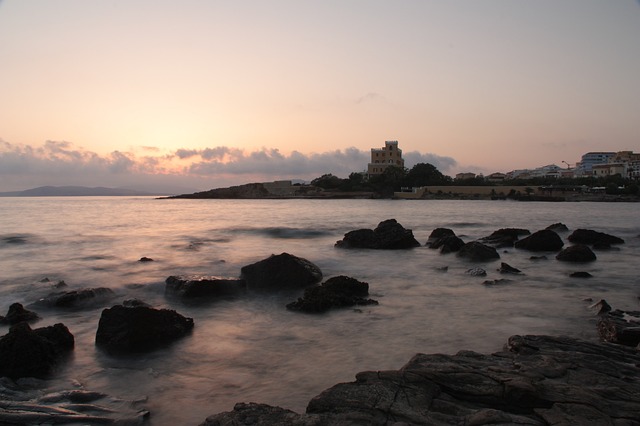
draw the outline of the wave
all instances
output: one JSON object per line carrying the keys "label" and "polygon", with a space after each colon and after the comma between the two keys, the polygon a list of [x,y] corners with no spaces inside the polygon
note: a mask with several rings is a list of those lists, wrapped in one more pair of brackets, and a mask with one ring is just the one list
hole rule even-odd
{"label": "wave", "polygon": [[22,234],[18,233],[12,234],[0,234],[0,247],[5,246],[20,245],[39,242],[36,236],[32,234],[28,234],[26,233]]}

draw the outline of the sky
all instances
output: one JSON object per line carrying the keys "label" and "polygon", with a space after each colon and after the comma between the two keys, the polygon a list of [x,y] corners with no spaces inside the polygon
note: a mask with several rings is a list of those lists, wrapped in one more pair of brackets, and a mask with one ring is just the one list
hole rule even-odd
{"label": "sky", "polygon": [[371,148],[383,148],[385,140],[397,140],[409,167],[427,161],[449,176],[461,172],[491,173],[549,165],[574,165],[586,151],[640,151],[640,1],[628,0],[441,0],[307,0],[190,0],[172,1],[0,0],[0,192],[46,185],[124,186],[169,185],[199,190],[258,181],[313,178],[329,172],[341,177],[366,169]]}

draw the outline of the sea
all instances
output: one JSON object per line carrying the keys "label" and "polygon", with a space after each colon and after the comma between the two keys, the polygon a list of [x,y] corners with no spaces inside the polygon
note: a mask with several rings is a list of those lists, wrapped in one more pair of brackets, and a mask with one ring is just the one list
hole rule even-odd
{"label": "sea", "polygon": [[[336,383],[353,381],[359,371],[399,369],[417,352],[454,354],[462,349],[486,353],[500,351],[510,335],[519,334],[565,335],[597,341],[596,316],[591,306],[601,299],[621,310],[639,310],[640,203],[544,202],[436,200],[213,200],[159,199],[148,197],[39,197],[30,198],[0,198],[0,315],[5,315],[11,303],[20,302],[43,317],[32,328],[64,323],[75,337],[75,349],[52,378],[38,382],[41,391],[79,388],[104,393],[124,401],[136,401],[151,413],[148,425],[196,425],[212,414],[232,410],[236,402],[259,402],[303,412],[309,400]],[[302,294],[250,294],[239,298],[200,302],[186,302],[165,295],[165,278],[174,275],[209,275],[238,278],[242,267],[283,252],[307,259],[321,268],[325,279],[342,274],[369,283],[370,296],[380,304],[311,314],[289,311],[284,307]],[[597,260],[583,265],[556,261],[554,253],[534,253],[512,248],[499,248],[500,260],[476,263],[423,246],[433,229],[440,227],[450,228],[466,242],[484,237],[503,227],[524,228],[534,232],[560,221],[570,229],[560,234],[567,245],[571,230],[586,228],[620,236],[626,243],[597,253]],[[165,348],[133,356],[112,356],[95,347],[95,335],[102,310],[135,297],[157,308],[169,308],[195,320],[194,332]],[[352,229],[375,228],[380,221],[393,218],[412,231],[422,247],[396,251],[337,248],[333,245]],[[117,297],[99,305],[73,309],[33,307],[38,300],[55,291],[60,280],[66,283],[65,291],[108,286]],[[502,261],[522,271],[520,275],[502,275],[498,270]],[[488,271],[486,277],[471,276],[467,271],[478,266]],[[594,277],[585,279],[569,277],[574,272],[587,271]],[[8,333],[8,326],[0,326],[0,336]],[[139,262],[142,257],[152,258],[153,262]]]}

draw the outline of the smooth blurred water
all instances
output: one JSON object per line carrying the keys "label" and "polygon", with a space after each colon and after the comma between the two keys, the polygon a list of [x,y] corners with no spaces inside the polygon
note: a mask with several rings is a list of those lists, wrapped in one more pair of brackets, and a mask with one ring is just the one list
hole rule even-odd
{"label": "smooth blurred water", "polygon": [[[595,319],[586,300],[604,298],[617,309],[638,309],[639,281],[636,262],[640,253],[640,203],[548,203],[492,201],[306,200],[158,200],[150,198],[72,197],[67,198],[0,198],[0,315],[14,302],[29,304],[53,291],[53,284],[63,279],[71,289],[103,286],[112,288],[119,297],[105,306],[73,311],[35,309],[43,318],[34,328],[63,322],[75,336],[76,346],[73,357],[50,383],[52,387],[76,380],[87,388],[130,400],[148,396],[146,406],[151,412],[151,424],[198,424],[211,414],[232,409],[235,402],[262,402],[303,412],[309,399],[337,382],[352,381],[358,371],[400,368],[415,352],[454,353],[462,349],[490,352],[499,350],[511,334],[562,334],[596,340]],[[242,266],[284,251],[305,258],[320,266],[326,278],[343,274],[369,283],[371,296],[381,304],[314,315],[289,312],[283,307],[297,295],[263,295],[201,304],[185,303],[164,297],[164,281],[169,275],[198,274],[238,277]],[[597,262],[579,265],[555,261],[555,253],[547,253],[548,260],[530,260],[532,253],[510,248],[500,250],[500,261],[476,264],[423,247],[405,251],[340,250],[333,246],[349,230],[375,227],[382,219],[397,218],[423,245],[434,227],[449,227],[466,241],[476,240],[502,227],[518,227],[535,231],[560,221],[571,229],[588,228],[617,235],[627,241],[617,249],[597,252]],[[194,333],[167,348],[143,355],[121,358],[108,356],[93,346],[101,309],[134,297],[158,307],[168,307],[195,319]],[[502,260],[524,272],[505,285],[485,286],[482,281],[503,278],[497,270]],[[488,271],[488,277],[471,277],[465,271],[478,265]],[[590,279],[569,278],[573,271],[588,271],[595,276]],[[137,262],[143,256],[153,258],[155,262]]]}

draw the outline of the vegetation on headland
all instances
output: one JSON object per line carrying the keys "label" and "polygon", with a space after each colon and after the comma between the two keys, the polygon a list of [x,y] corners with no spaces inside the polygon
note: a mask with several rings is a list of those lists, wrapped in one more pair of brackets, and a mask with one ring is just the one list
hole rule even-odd
{"label": "vegetation on headland", "polygon": [[[172,198],[392,198],[401,192],[412,192],[414,188],[439,187],[434,193],[426,192],[418,198],[471,198],[562,201],[568,193],[579,194],[592,199],[594,194],[603,200],[606,196],[636,199],[640,196],[638,182],[623,178],[619,175],[603,177],[561,178],[538,178],[507,180],[499,182],[490,181],[481,176],[468,179],[455,179],[440,172],[434,165],[427,163],[418,163],[410,169],[389,165],[382,174],[367,177],[364,173],[353,172],[346,178],[341,178],[330,173],[317,177],[308,184],[295,184],[290,191],[269,189],[270,184],[253,183],[237,186],[181,195]],[[477,187],[478,191],[469,191],[469,187]],[[461,187],[467,187],[464,192]]]}

